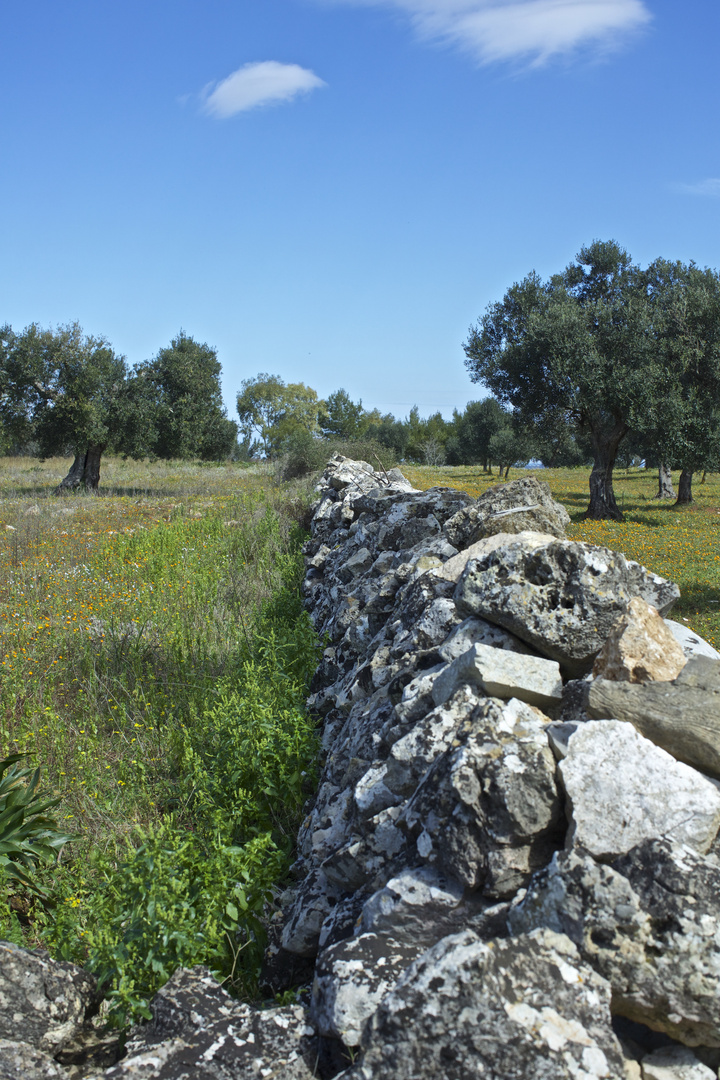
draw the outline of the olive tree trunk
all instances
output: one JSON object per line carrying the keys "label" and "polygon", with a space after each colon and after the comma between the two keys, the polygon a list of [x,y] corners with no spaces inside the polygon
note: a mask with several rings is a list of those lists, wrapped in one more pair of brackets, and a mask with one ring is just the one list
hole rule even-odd
{"label": "olive tree trunk", "polygon": [[671,470],[666,464],[660,463],[658,467],[658,491],[655,497],[657,499],[668,499],[676,497],[672,482]]}
{"label": "olive tree trunk", "polygon": [[611,432],[592,432],[594,452],[594,462],[589,481],[590,495],[590,502],[584,517],[588,519],[599,520],[609,519],[619,521],[623,521],[623,515],[616,503],[613,487],[613,471],[619,445],[629,430],[625,423],[619,422]]}
{"label": "olive tree trunk", "polygon": [[680,476],[679,481],[677,499],[675,505],[687,505],[693,503],[692,490],[692,484],[693,470],[683,469]]}
{"label": "olive tree trunk", "polygon": [[68,473],[58,486],[54,493],[57,495],[83,487],[88,494],[98,495],[101,456],[105,448],[104,446],[92,446],[83,451],[76,454],[73,463]]}

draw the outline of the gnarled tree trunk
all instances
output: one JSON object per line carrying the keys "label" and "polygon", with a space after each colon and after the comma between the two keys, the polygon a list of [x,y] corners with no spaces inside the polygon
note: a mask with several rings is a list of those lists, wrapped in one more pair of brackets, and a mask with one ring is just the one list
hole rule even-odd
{"label": "gnarled tree trunk", "polygon": [[101,456],[105,448],[104,446],[90,446],[84,451],[76,453],[73,463],[68,473],[55,490],[56,495],[75,490],[80,487],[84,487],[87,493],[97,495],[99,485]]}
{"label": "gnarled tree trunk", "polygon": [[594,461],[589,483],[590,491],[590,502],[584,517],[595,520],[609,519],[619,521],[623,521],[623,515],[616,503],[613,488],[613,470],[619,445],[630,428],[623,422],[618,422],[610,433],[593,431]]}
{"label": "gnarled tree trunk", "polygon": [[660,463],[658,467],[658,491],[655,497],[657,499],[668,499],[676,497],[672,482],[671,470],[666,464]]}
{"label": "gnarled tree trunk", "polygon": [[683,469],[681,473],[679,481],[677,499],[675,505],[687,505],[693,503],[692,490],[692,483],[693,471],[688,469]]}

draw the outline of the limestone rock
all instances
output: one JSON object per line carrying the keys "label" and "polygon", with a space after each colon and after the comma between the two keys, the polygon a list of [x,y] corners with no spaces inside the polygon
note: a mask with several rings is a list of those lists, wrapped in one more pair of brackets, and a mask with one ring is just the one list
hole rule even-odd
{"label": "limestone rock", "polygon": [[281,940],[282,947],[288,952],[301,956],[312,957],[316,955],[322,926],[341,893],[328,881],[323,869],[315,868],[303,881],[287,914]]}
{"label": "limestone rock", "polygon": [[463,685],[472,685],[479,693],[507,700],[512,697],[546,710],[560,704],[562,696],[562,680],[557,662],[538,657],[518,654],[482,644],[475,644],[439,674],[433,685],[432,694],[435,704],[439,706],[447,700]]}
{"label": "limestone rock", "polygon": [[269,1076],[282,1080],[311,1080],[317,1053],[306,1010],[298,1006],[260,1010],[238,1003],[223,990],[204,967],[190,970],[179,969],[149,1004],[153,1018],[149,1023],[131,1031],[126,1057],[102,1075],[110,1080],[129,1078],[180,1080],[234,1080],[238,1077],[261,1080]]}
{"label": "limestone rock", "polygon": [[467,1077],[528,1078],[535,1080],[623,1080],[623,1058],[610,1025],[610,986],[583,963],[568,938],[545,931],[506,941],[485,943],[470,931],[447,937],[418,959],[384,1000],[365,1031],[362,1058],[342,1075],[344,1080],[461,1080]]}
{"label": "limestone rock", "polygon": [[565,538],[565,529],[571,520],[564,507],[552,498],[548,484],[531,477],[526,477],[489,488],[479,497],[476,503],[461,510],[446,522],[444,530],[451,543],[460,550],[494,533],[517,533],[529,530],[545,533],[561,538]]}
{"label": "limestone rock", "polygon": [[704,655],[714,659],[720,659],[720,653],[711,645],[687,626],[670,619],[666,619],[665,623],[683,650],[685,656],[689,659],[694,656]]}
{"label": "limestone rock", "polygon": [[643,1058],[642,1065],[642,1080],[717,1080],[717,1073],[699,1061],[692,1051],[684,1047],[665,1047],[657,1050]]}
{"label": "limestone rock", "polygon": [[437,648],[438,655],[446,662],[450,662],[460,656],[475,644],[481,644],[502,650],[523,654],[531,653],[529,647],[513,635],[484,619],[470,616],[454,628]]}
{"label": "limestone rock", "polygon": [[520,542],[527,548],[536,547],[542,547],[555,538],[553,534],[528,530],[524,530],[518,534],[511,531],[497,533],[475,542],[462,550],[434,572],[436,576],[455,583],[459,581],[469,562],[483,558],[497,549]]}
{"label": "limestone rock", "polygon": [[676,679],[670,683],[651,683],[640,685],[614,682],[604,679],[595,680],[589,689],[588,710],[592,717],[612,717],[630,722],[645,736],[677,758],[713,776],[720,777],[720,662],[700,654],[690,658]]}
{"label": "limestone rock", "polygon": [[567,754],[558,767],[568,801],[572,821],[567,841],[586,850],[596,858],[609,860],[646,840],[665,836],[704,852],[710,848],[720,828],[720,790],[708,779],[641,736],[630,723],[613,720],[582,723],[570,737]]}
{"label": "limestone rock", "polygon": [[24,1042],[51,1055],[55,1054],[81,1027],[87,1014],[96,1004],[96,983],[92,976],[72,964],[56,962],[8,942],[0,942],[0,1038]]}
{"label": "limestone rock", "polygon": [[537,873],[523,899],[511,908],[508,921],[512,933],[524,933],[541,926],[566,934],[576,943],[585,961],[612,984],[613,1012],[662,1032],[690,1046],[720,1047],[720,869],[717,862],[686,847],[655,839],[645,842],[608,865],[597,864],[589,855],[574,851],[556,854],[548,868]]}
{"label": "limestone rock", "polygon": [[0,1080],[63,1080],[67,1075],[49,1055],[24,1042],[19,1042],[3,1038],[0,1041]]}
{"label": "limestone rock", "polygon": [[498,547],[481,558],[469,562],[456,588],[455,598],[462,613],[479,615],[504,627],[565,667],[570,674],[587,672],[616,621],[633,597],[640,596],[664,614],[680,595],[676,585],[627,560],[620,553],[592,545],[561,540],[550,540],[543,543],[528,542],[518,535],[514,541]]}
{"label": "limestone rock", "polygon": [[513,895],[530,877],[534,869],[548,861],[552,850],[562,842],[562,815],[555,784],[555,762],[545,735],[545,719],[539,711],[515,699],[505,704],[494,699],[481,699],[474,711],[457,729],[454,744],[433,763],[402,812],[401,823],[414,841],[420,859],[472,889],[482,888],[487,896],[501,899]]}
{"label": "limestone rock", "polygon": [[321,1035],[340,1039],[345,1045],[353,1047],[359,1045],[364,1028],[381,1001],[422,949],[417,944],[405,942],[400,943],[383,935],[365,933],[336,944],[322,952],[317,961],[312,993],[311,1020]]}
{"label": "limestone rock", "polygon": [[687,659],[681,647],[656,609],[640,597],[634,597],[629,603],[625,613],[620,616],[597,656],[593,668],[593,676],[612,680],[642,683],[649,681],[670,681],[675,679],[685,665]]}
{"label": "limestone rock", "polygon": [[426,866],[403,870],[364,902],[359,922],[362,931],[391,936],[397,941],[409,944],[423,943],[427,947],[449,933],[457,931],[484,908],[475,894],[466,895],[466,891],[460,883]]}

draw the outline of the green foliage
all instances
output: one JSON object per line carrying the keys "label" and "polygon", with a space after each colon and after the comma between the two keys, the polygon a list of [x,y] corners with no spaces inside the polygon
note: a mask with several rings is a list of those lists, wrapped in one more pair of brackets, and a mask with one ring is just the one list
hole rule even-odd
{"label": "green foliage", "polygon": [[287,384],[278,376],[262,373],[255,377],[243,380],[241,390],[237,396],[237,409],[240,420],[240,429],[246,441],[258,436],[261,441],[261,448],[266,457],[282,451],[287,441],[300,432],[313,433],[319,431],[319,417],[325,405],[318,398],[316,391],[302,383]]}
{"label": "green foliage", "polygon": [[322,470],[333,453],[339,453],[357,460],[366,460],[376,469],[389,469],[397,463],[397,455],[391,448],[371,439],[346,440],[337,438],[318,438],[306,431],[299,431],[287,440],[284,453],[280,461],[280,472],[283,480],[289,480]]}
{"label": "green foliage", "polygon": [[32,323],[21,335],[14,335],[7,326],[3,335],[2,424],[21,441],[32,437],[37,440],[41,455],[75,453],[92,445],[104,449],[117,445],[121,435],[127,370],[124,358],[116,355],[106,340],[84,335],[79,325],[75,323],[55,330],[44,330]]}
{"label": "green foliage", "polygon": [[285,867],[285,859],[268,834],[259,835],[243,846],[228,844],[220,834],[205,841],[172,821],[144,831],[141,844],[118,869],[107,871],[105,885],[94,896],[96,915],[94,927],[85,934],[89,957],[87,967],[96,974],[110,1004],[110,1017],[118,1026],[150,1015],[147,1002],[177,968],[203,963],[229,988],[237,992],[250,987],[259,969],[264,942],[262,915],[275,883]]}
{"label": "green foliage", "polygon": [[329,395],[325,403],[324,410],[320,417],[320,428],[323,435],[327,437],[338,437],[345,440],[352,440],[358,438],[361,433],[363,425],[363,420],[366,414],[361,401],[354,403],[345,390],[341,388]]}
{"label": "green foliage", "polygon": [[233,455],[237,437],[237,425],[227,417],[223,403],[220,382],[221,369],[216,350],[207,344],[201,344],[181,331],[168,347],[161,349],[155,358],[137,366],[128,386],[128,394],[135,408],[129,413],[124,450],[137,456],[183,459],[223,460]]}
{"label": "green foliage", "polygon": [[59,797],[48,798],[48,792],[39,789],[40,769],[31,770],[18,764],[26,754],[13,754],[0,761],[0,879],[13,880],[18,886],[33,892],[40,892],[30,873],[40,864],[51,865],[56,861],[59,851],[73,837],[59,830],[55,818],[46,812],[59,803]]}

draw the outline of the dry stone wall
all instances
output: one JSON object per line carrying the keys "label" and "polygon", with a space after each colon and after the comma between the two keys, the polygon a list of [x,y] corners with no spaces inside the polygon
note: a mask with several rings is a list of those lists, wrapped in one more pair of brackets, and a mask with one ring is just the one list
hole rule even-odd
{"label": "dry stone wall", "polygon": [[[566,540],[567,515],[543,484],[530,477],[490,489],[477,500],[451,489],[414,490],[401,474],[335,456],[320,481],[306,554],[305,601],[325,645],[309,699],[323,729],[323,774],[298,837],[294,881],[272,923],[264,977],[268,992],[306,983],[299,1004],[261,1011],[232,1001],[202,969],[177,973],[152,1004],[153,1020],[133,1033],[122,1062],[84,1075],[131,1078],[341,1077],[345,1080],[518,1080],[522,1078],[717,1080],[720,1052],[720,657],[710,645],[665,617],[679,594],[676,586],[608,549]],[[78,1009],[68,982],[68,1005],[46,1022],[29,1021],[20,1042],[0,1039],[0,1078],[64,1075],[55,1044]]]}

